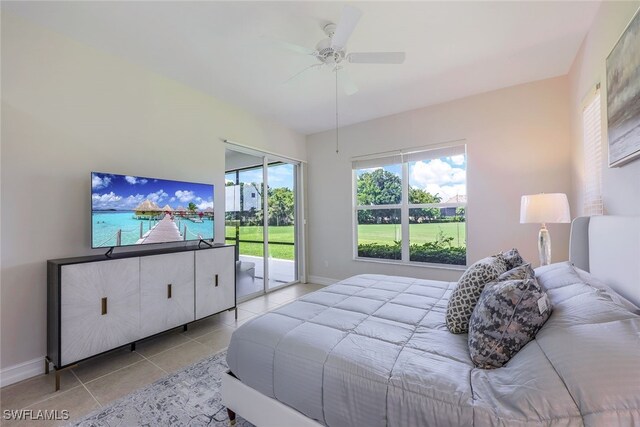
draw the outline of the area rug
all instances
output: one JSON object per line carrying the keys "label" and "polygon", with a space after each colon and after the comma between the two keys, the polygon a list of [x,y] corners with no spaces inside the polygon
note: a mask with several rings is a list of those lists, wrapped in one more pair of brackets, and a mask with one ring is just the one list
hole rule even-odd
{"label": "area rug", "polygon": [[[155,382],[89,414],[80,420],[75,421],[68,426],[96,427],[165,426],[188,426],[193,427],[202,426],[221,427],[229,425],[226,408],[222,405],[221,392],[222,375],[228,369],[226,363],[226,350],[202,360]],[[251,423],[237,416],[235,426],[246,427],[254,427]]]}

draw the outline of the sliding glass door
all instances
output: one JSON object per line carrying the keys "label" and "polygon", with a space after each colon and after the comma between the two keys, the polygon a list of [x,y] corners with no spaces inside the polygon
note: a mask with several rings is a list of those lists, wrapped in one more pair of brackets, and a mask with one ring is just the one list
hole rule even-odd
{"label": "sliding glass door", "polygon": [[268,166],[267,173],[269,193],[267,201],[268,207],[268,267],[269,273],[268,288],[270,289],[290,283],[297,280],[296,251],[296,189],[296,165],[285,163],[276,163]]}
{"label": "sliding glass door", "polygon": [[262,197],[263,179],[262,166],[258,167],[227,172],[225,177],[226,183],[226,220],[225,235],[226,243],[236,245],[236,291],[238,298],[261,293],[264,289],[264,252],[265,248],[263,236],[264,232],[264,215]]}
{"label": "sliding glass door", "polygon": [[[226,231],[225,238],[227,243],[236,245],[236,283],[238,300],[243,300],[298,281],[297,219],[298,201],[298,165],[278,160],[244,154],[235,156],[227,151],[226,194]],[[229,169],[232,164],[247,166]]]}

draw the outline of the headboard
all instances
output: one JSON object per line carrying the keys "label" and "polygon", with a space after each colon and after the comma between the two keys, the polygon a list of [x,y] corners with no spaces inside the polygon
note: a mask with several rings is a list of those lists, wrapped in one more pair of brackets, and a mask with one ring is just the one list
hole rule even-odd
{"label": "headboard", "polygon": [[640,307],[640,216],[596,216],[577,218],[572,222],[570,244],[570,261],[577,267],[590,272],[610,286],[622,296]]}

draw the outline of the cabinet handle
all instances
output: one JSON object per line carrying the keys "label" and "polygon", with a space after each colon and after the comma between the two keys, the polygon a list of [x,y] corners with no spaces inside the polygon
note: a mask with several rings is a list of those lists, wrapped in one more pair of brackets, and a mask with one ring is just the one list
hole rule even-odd
{"label": "cabinet handle", "polygon": [[102,315],[106,315],[107,313],[107,297],[103,297],[101,300],[101,313]]}
{"label": "cabinet handle", "polygon": [[172,298],[172,284],[168,284],[167,287],[167,298]]}
{"label": "cabinet handle", "polygon": [[218,274],[215,274],[215,286],[216,288],[219,284],[219,278]]}

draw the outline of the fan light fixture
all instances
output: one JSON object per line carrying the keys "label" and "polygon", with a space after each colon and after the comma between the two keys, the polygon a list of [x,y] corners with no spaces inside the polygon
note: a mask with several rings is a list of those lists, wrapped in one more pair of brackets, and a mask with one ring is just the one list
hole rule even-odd
{"label": "fan light fixture", "polygon": [[348,75],[345,67],[346,63],[370,64],[402,64],[405,60],[405,52],[347,52],[346,46],[350,37],[363,14],[361,10],[349,5],[345,5],[338,25],[332,23],[326,24],[322,29],[326,37],[318,42],[313,50],[293,43],[276,40],[273,41],[285,49],[298,53],[313,56],[318,62],[307,67],[290,77],[285,84],[297,78],[310,69],[326,66],[336,73],[338,69],[343,70],[340,82],[346,95],[351,95],[357,92],[358,88]]}
{"label": "fan light fixture", "polygon": [[[277,44],[288,50],[312,56],[319,61],[307,67],[290,77],[285,83],[288,83],[296,79],[308,70],[313,68],[317,69],[325,66],[335,73],[336,95],[335,107],[336,137],[336,153],[339,153],[338,87],[341,82],[344,93],[351,96],[358,91],[358,87],[351,79],[345,67],[345,63],[376,64],[402,64],[405,59],[405,52],[353,52],[347,53],[346,46],[350,37],[363,14],[361,10],[345,4],[338,24],[328,23],[322,28],[327,38],[321,40],[316,44],[315,49],[310,49],[287,42],[275,40]],[[341,80],[337,79],[339,69],[342,73]]]}

